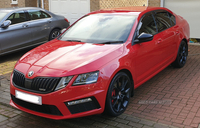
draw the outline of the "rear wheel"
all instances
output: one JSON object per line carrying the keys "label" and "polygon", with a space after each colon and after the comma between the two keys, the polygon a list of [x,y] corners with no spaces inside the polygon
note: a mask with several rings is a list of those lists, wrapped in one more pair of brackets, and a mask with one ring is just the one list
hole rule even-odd
{"label": "rear wheel", "polygon": [[50,40],[54,39],[60,35],[60,29],[53,29],[50,34],[49,36],[49,40]]}
{"label": "rear wheel", "polygon": [[180,44],[178,52],[176,59],[172,64],[173,67],[180,68],[184,66],[186,62],[188,53],[188,49],[187,44],[185,41],[182,41]]}
{"label": "rear wheel", "polygon": [[126,73],[122,72],[120,72],[116,74],[114,78],[113,78],[108,90],[106,99],[106,103],[105,110],[106,114],[113,116],[117,116],[123,113],[126,109],[128,105],[131,95],[131,81],[129,77]]}

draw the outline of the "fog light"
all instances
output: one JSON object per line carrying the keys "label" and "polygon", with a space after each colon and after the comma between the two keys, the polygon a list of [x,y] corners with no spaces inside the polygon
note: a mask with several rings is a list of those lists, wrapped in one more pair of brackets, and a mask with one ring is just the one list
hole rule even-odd
{"label": "fog light", "polygon": [[67,103],[68,105],[69,106],[78,104],[92,101],[92,99],[91,98],[87,98],[85,99],[78,100],[74,101],[71,101]]}

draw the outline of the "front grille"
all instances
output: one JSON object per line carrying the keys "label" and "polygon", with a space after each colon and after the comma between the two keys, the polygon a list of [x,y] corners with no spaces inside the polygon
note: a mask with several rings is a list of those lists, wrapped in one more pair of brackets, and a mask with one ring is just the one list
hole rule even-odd
{"label": "front grille", "polygon": [[25,78],[24,74],[21,73],[14,70],[13,75],[13,81],[15,84],[16,85],[21,86],[19,87],[24,87],[25,83],[24,85],[25,81]]}
{"label": "front grille", "polygon": [[88,111],[96,109],[99,109],[100,107],[99,103],[98,102],[95,97],[89,97],[93,100],[88,102],[87,102],[74,105],[68,105],[68,104],[66,101],[65,104],[71,113],[72,114],[74,114]]}
{"label": "front grille", "polygon": [[60,80],[60,78],[34,78],[32,81],[31,88],[32,90],[39,91],[48,92],[52,92],[58,84]]}
{"label": "front grille", "polygon": [[15,70],[14,69],[13,76],[13,81],[14,85],[22,89],[35,92],[40,93],[48,93],[54,91],[54,90],[58,84],[60,80],[60,78],[56,77],[37,77],[33,79],[29,79],[25,78],[24,74],[19,72]]}
{"label": "front grille", "polygon": [[27,102],[24,101],[19,99],[15,98],[15,96],[11,95],[12,101],[20,106],[30,110],[38,112],[52,115],[63,116],[62,114],[56,106],[52,105],[46,105],[44,104],[40,105],[34,104]]}

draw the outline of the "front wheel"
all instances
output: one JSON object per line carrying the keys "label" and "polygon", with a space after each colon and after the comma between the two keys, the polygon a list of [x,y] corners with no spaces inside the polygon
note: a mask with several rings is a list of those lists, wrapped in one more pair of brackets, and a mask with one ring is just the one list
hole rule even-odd
{"label": "front wheel", "polygon": [[49,36],[49,40],[50,40],[54,39],[60,35],[60,29],[53,29],[50,34]]}
{"label": "front wheel", "polygon": [[126,73],[122,72],[120,72],[116,74],[114,78],[113,78],[108,90],[106,99],[106,103],[105,110],[106,114],[113,116],[117,116],[123,113],[126,109],[128,105],[130,99],[131,93],[131,81],[129,77]]}
{"label": "front wheel", "polygon": [[180,68],[184,66],[185,65],[188,53],[188,49],[187,44],[185,41],[181,41],[178,52],[176,59],[172,64],[172,66],[176,68]]}

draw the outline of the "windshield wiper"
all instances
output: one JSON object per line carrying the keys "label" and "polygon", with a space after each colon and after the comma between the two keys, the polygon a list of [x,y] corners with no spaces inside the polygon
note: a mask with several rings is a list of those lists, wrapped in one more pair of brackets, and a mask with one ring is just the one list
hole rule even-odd
{"label": "windshield wiper", "polygon": [[102,42],[98,44],[114,44],[123,43],[125,41],[108,41],[106,42]]}
{"label": "windshield wiper", "polygon": [[66,40],[64,41],[75,42],[83,42],[80,40]]}

